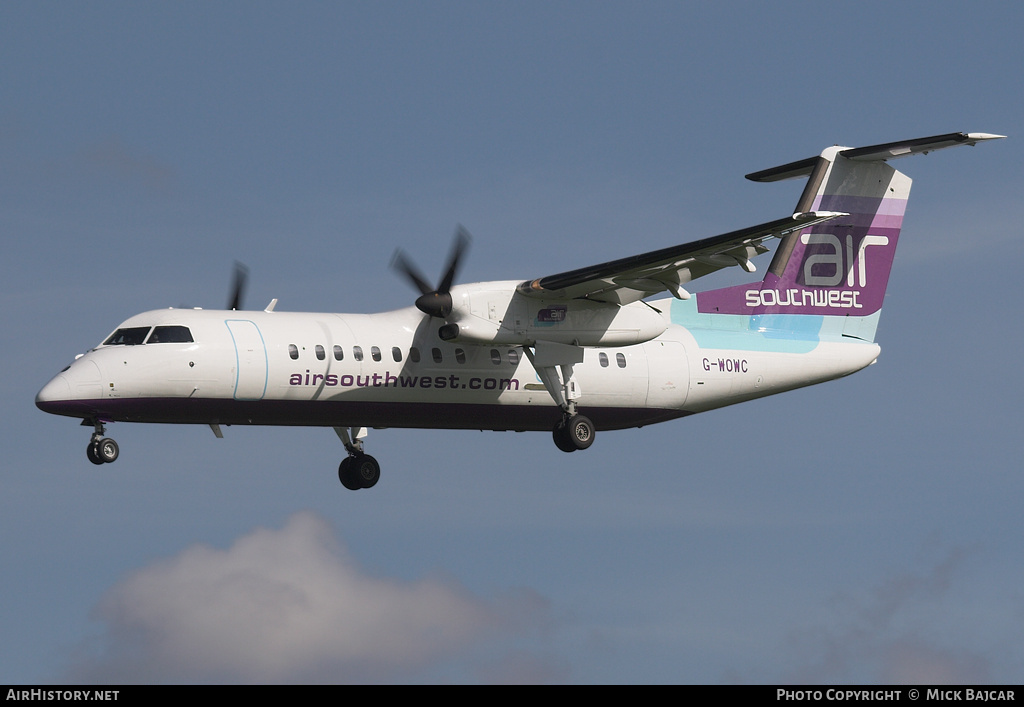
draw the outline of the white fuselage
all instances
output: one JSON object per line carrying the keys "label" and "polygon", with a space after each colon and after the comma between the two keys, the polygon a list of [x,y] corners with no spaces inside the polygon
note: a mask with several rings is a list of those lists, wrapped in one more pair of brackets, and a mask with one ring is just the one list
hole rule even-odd
{"label": "white fuselage", "polygon": [[[173,309],[151,311],[129,318],[121,327],[187,327],[192,342],[102,345],[82,355],[39,392],[37,405],[48,412],[95,420],[174,423],[446,428],[510,430],[551,430],[563,415],[520,346],[442,341],[437,334],[439,321],[410,308],[376,315]],[[661,312],[663,333],[640,344],[588,348],[574,370],[580,411],[590,417],[597,429],[614,429],[646,425],[847,375],[873,362],[880,350],[876,344],[818,340],[807,351],[768,346],[758,334],[733,332],[724,348],[692,327],[670,323],[671,300],[630,306]]]}

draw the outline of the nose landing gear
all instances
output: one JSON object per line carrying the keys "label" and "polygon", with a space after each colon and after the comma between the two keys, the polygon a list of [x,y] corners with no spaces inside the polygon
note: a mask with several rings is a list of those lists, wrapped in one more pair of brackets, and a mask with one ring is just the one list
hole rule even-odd
{"label": "nose landing gear", "polygon": [[[111,438],[104,437],[105,431],[103,423],[98,420],[92,420],[91,423],[94,427],[94,431],[86,450],[87,459],[94,464],[98,465],[115,462],[119,455],[119,448],[116,442]],[[82,425],[88,425],[91,421],[85,420]]]}

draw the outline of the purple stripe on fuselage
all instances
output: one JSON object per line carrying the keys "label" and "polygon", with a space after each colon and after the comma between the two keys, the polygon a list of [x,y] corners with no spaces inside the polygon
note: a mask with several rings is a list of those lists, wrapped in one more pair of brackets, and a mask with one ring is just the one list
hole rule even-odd
{"label": "purple stripe on fuselage", "polygon": [[[106,421],[188,424],[348,427],[353,426],[374,427],[550,431],[561,418],[561,410],[555,406],[534,406],[433,403],[353,402],[334,400],[301,401],[293,400],[272,400],[250,401],[187,398],[131,399],[119,398],[75,401],[52,401],[36,404],[45,412],[79,418],[96,418]],[[680,410],[625,407],[588,407],[581,404],[579,412],[591,418],[597,430],[627,429],[665,421],[691,414]]]}

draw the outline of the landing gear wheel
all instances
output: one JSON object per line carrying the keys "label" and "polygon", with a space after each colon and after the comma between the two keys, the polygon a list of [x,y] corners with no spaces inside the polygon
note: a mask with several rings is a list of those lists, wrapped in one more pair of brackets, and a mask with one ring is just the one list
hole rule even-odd
{"label": "landing gear wheel", "polygon": [[596,434],[593,424],[587,417],[580,415],[573,415],[567,419],[562,420],[553,428],[553,439],[556,446],[564,452],[570,452],[587,449],[593,442]]}
{"label": "landing gear wheel", "polygon": [[557,448],[564,452],[570,453],[576,451],[576,449],[569,437],[567,428],[564,420],[560,420],[553,429],[553,440]]}
{"label": "landing gear wheel", "polygon": [[347,457],[340,463],[338,471],[339,480],[346,489],[351,490],[359,490],[362,486],[356,477],[353,463],[355,457]]}
{"label": "landing gear wheel", "polygon": [[363,454],[356,457],[353,466],[355,472],[355,476],[363,488],[371,488],[379,481],[380,475],[380,468],[378,462],[370,455]]}
{"label": "landing gear wheel", "polygon": [[340,481],[345,488],[351,490],[356,490],[373,487],[380,479],[380,468],[378,463],[371,455],[359,454],[347,457],[340,463],[338,473]]}
{"label": "landing gear wheel", "polygon": [[105,462],[97,455],[97,444],[94,442],[90,442],[87,447],[86,451],[87,457],[91,463],[96,465],[100,465]]}
{"label": "landing gear wheel", "polygon": [[91,441],[87,447],[86,452],[89,461],[97,465],[114,462],[119,457],[119,449],[117,444],[113,439],[107,438],[100,439]]}
{"label": "landing gear wheel", "polygon": [[119,449],[117,444],[112,438],[103,438],[98,441],[95,446],[95,454],[102,463],[112,463],[119,457]]}
{"label": "landing gear wheel", "polygon": [[566,423],[565,428],[569,441],[576,449],[581,450],[589,448],[593,443],[595,436],[595,430],[593,424],[587,417],[580,415],[573,415]]}

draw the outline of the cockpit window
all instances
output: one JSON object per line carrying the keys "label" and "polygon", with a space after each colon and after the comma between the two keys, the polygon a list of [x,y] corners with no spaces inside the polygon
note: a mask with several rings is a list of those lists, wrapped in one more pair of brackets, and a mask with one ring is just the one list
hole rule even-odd
{"label": "cockpit window", "polygon": [[175,325],[171,326],[157,326],[149,338],[146,343],[150,344],[155,343],[191,343],[194,341],[189,329],[186,326]]}
{"label": "cockpit window", "polygon": [[129,327],[117,329],[107,340],[103,342],[103,345],[138,345],[143,343],[151,327]]}

